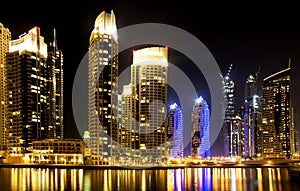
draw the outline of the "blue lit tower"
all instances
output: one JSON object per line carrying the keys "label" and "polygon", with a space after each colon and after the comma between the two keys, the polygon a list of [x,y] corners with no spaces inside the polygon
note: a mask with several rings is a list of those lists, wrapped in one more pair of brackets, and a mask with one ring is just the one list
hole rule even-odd
{"label": "blue lit tower", "polygon": [[192,157],[196,158],[198,157],[205,158],[210,157],[210,113],[208,105],[206,101],[200,96],[195,102],[192,113],[192,121],[193,129],[192,136],[191,151]]}
{"label": "blue lit tower", "polygon": [[[175,103],[170,106],[170,108],[168,120],[168,130],[172,130],[172,135],[170,142],[171,142],[171,158],[178,158],[182,159],[183,157],[183,115],[181,110],[179,106]],[[171,133],[168,133],[168,135],[171,134]]]}

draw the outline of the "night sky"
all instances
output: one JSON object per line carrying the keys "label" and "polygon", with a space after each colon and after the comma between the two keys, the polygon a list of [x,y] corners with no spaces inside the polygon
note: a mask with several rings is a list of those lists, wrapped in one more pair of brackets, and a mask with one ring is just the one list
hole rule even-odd
{"label": "night sky", "polygon": [[[296,126],[300,131],[300,112],[299,108],[300,104],[298,96],[300,92],[300,75],[298,75],[300,68],[300,15],[296,5],[288,4],[269,5],[255,4],[234,5],[213,3],[208,6],[196,0],[197,4],[186,1],[179,1],[163,4],[159,1],[152,1],[147,3],[127,1],[118,2],[109,0],[93,2],[83,1],[79,3],[71,0],[72,4],[62,5],[57,1],[50,1],[46,3],[27,1],[16,3],[6,2],[10,4],[8,8],[0,11],[0,22],[12,32],[12,39],[16,39],[21,34],[36,26],[41,27],[41,33],[45,38],[45,42],[49,44],[53,38],[53,28],[56,28],[57,34],[58,48],[62,50],[64,55],[64,67],[65,133],[65,137],[79,137],[74,121],[72,111],[72,89],[73,79],[78,66],[88,49],[90,34],[93,28],[96,17],[103,11],[113,10],[116,16],[117,27],[120,28],[135,24],[151,22],[169,24],[180,28],[194,35],[205,44],[215,58],[223,74],[227,72],[229,65],[233,62],[232,77],[236,86],[236,104],[237,108],[243,104],[244,82],[250,73],[255,74],[260,65],[260,84],[263,78],[288,66],[288,59],[291,58],[292,64],[292,94],[293,104],[295,108]],[[170,60],[178,65],[192,80],[197,88],[197,92],[209,101],[209,94],[206,83],[202,76],[201,71],[195,72],[192,67],[186,67],[189,60],[175,50],[170,52]],[[132,63],[131,49],[120,54],[120,71]],[[169,102],[175,101],[176,96],[170,95]]]}

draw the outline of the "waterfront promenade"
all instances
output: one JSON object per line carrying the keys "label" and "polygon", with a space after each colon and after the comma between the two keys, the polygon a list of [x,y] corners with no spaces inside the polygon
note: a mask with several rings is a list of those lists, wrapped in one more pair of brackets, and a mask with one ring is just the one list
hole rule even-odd
{"label": "waterfront promenade", "polygon": [[128,169],[168,169],[191,168],[288,168],[295,165],[290,164],[299,164],[300,160],[262,160],[260,161],[254,161],[232,162],[217,162],[213,161],[207,162],[208,161],[202,162],[190,162],[183,164],[177,164],[155,165],[133,165],[135,166],[127,165],[96,165],[74,164],[35,164],[13,163],[0,163],[0,168],[49,168],[72,169],[113,169],[117,170]]}

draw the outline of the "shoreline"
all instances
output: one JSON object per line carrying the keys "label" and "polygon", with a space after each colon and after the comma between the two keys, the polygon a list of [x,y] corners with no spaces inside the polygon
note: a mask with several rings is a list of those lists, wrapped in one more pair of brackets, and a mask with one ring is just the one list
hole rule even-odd
{"label": "shoreline", "polygon": [[76,169],[97,170],[158,170],[175,169],[196,168],[290,168],[290,166],[286,165],[267,165],[263,164],[239,165],[225,164],[227,165],[187,165],[185,166],[181,165],[175,166],[177,165],[163,166],[125,166],[103,165],[76,165],[54,164],[30,164],[10,163],[0,163],[0,168],[47,168],[56,169],[54,168],[61,169]]}

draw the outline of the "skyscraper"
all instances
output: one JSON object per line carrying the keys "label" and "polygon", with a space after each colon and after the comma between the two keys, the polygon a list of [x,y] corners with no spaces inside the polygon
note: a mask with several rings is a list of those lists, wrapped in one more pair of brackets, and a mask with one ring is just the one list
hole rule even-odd
{"label": "skyscraper", "polygon": [[0,150],[5,150],[7,147],[7,137],[6,116],[6,98],[7,94],[6,87],[6,61],[5,57],[7,52],[9,51],[9,42],[11,39],[11,33],[9,29],[4,27],[4,26],[1,22],[0,25],[0,102],[1,100],[0,109]]}
{"label": "skyscraper", "polygon": [[258,95],[258,76],[260,68],[259,67],[258,73],[257,71],[255,78],[251,73],[246,80],[245,87],[245,95],[244,104],[245,112],[243,117],[244,121],[244,143],[243,156],[246,157],[253,157],[260,156],[261,150],[261,130],[260,132],[261,124],[261,96]]}
{"label": "skyscraper", "polygon": [[18,39],[10,41],[9,52],[6,57],[6,77],[8,97],[7,98],[7,105],[8,129],[9,133],[8,140],[8,152],[14,155],[16,155],[28,152],[29,146],[33,140],[39,140],[49,138],[49,132],[52,126],[51,121],[51,109],[47,101],[50,99],[51,93],[52,82],[49,78],[49,65],[47,61],[47,45],[41,35],[39,26],[30,29],[27,34],[20,35]]}
{"label": "skyscraper", "polygon": [[293,143],[291,132],[293,128],[291,116],[292,118],[291,91],[291,75],[290,77],[291,70],[290,66],[285,69],[275,73],[263,79],[263,99],[262,108],[263,106],[262,115],[262,133],[263,137],[262,152],[262,157],[267,158],[280,158],[285,157],[290,158],[292,154],[291,147]]}
{"label": "skyscraper", "polygon": [[54,28],[54,38],[53,42],[49,45],[47,50],[48,54],[47,60],[49,72],[48,73],[48,84],[50,91],[51,89],[49,98],[46,103],[48,103],[50,108],[49,117],[51,119],[50,124],[51,122],[51,129],[49,133],[49,137],[55,139],[63,139],[64,135],[63,112],[63,76],[63,55],[62,51],[58,49],[57,41],[56,36],[56,31]]}
{"label": "skyscraper", "polygon": [[122,126],[121,131],[121,142],[122,146],[130,148],[135,148],[137,147],[133,146],[137,140],[136,139],[132,134],[133,120],[131,104],[132,104],[132,88],[131,84],[129,84],[123,86],[122,99],[122,107],[121,116],[122,123],[121,121]]}
{"label": "skyscraper", "polygon": [[222,132],[224,144],[224,156],[232,156],[232,152],[231,147],[232,149],[232,145],[231,139],[232,141],[231,133],[233,130],[233,120],[235,117],[235,104],[234,106],[235,100],[235,94],[234,96],[235,91],[235,87],[234,82],[231,78],[230,74],[232,67],[232,63],[229,68],[228,72],[224,78],[223,79],[223,85],[225,97],[226,102],[227,102],[225,110],[224,122],[222,128]]}
{"label": "skyscraper", "polygon": [[131,129],[133,136],[137,138],[138,142],[134,145],[134,149],[138,149],[138,155],[142,161],[151,162],[164,162],[167,158],[167,151],[166,147],[167,133],[166,121],[167,110],[166,106],[167,102],[167,80],[168,58],[168,51],[167,47],[148,47],[146,48],[142,48],[133,52],[133,63],[131,67],[132,105],[131,103],[133,117],[137,122],[133,123],[133,127]]}
{"label": "skyscraper", "polygon": [[118,86],[117,82],[118,76],[118,43],[116,21],[115,15],[112,10],[110,14],[103,11],[98,16],[95,21],[93,30],[90,37],[88,60],[88,126],[90,133],[91,141],[90,143],[93,154],[97,155],[101,161],[96,161],[95,165],[102,161],[110,161],[112,164],[115,160],[116,152],[114,142],[119,142],[118,137],[118,116],[117,118],[118,110]]}
{"label": "skyscraper", "polygon": [[195,102],[192,113],[192,124],[193,126],[191,150],[192,157],[198,157],[205,158],[210,157],[210,113],[208,105],[206,101],[200,96]]}
{"label": "skyscraper", "polygon": [[232,152],[232,157],[238,157],[243,155],[244,147],[244,123],[241,117],[239,112],[233,119],[232,124],[232,130],[230,136],[231,147],[230,149]]}
{"label": "skyscraper", "polygon": [[171,158],[175,158],[182,159],[183,157],[183,151],[184,147],[183,142],[183,115],[181,110],[179,106],[175,103],[173,103],[170,107],[168,118],[168,130],[172,131],[171,135],[173,136],[169,137],[169,140],[171,148]]}

